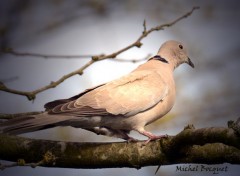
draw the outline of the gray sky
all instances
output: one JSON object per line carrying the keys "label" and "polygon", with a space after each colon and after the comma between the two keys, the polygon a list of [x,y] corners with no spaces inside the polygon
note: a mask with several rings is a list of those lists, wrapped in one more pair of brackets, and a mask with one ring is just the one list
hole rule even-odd
{"label": "gray sky", "polygon": [[[134,48],[120,55],[119,58],[128,59],[140,59],[149,54],[154,55],[163,42],[170,39],[182,41],[188,48],[190,57],[197,67],[192,69],[186,65],[177,69],[175,75],[177,86],[177,101],[170,115],[147,127],[156,134],[175,134],[182,130],[187,124],[192,123],[198,128],[213,126],[226,126],[227,120],[236,120],[240,113],[240,100],[238,96],[240,91],[239,72],[240,61],[239,57],[240,47],[239,25],[240,10],[237,1],[212,0],[206,1],[152,1],[64,1],[13,1],[1,1],[0,10],[0,28],[1,33],[0,41],[1,47],[11,47],[18,51],[48,54],[68,55],[79,54],[108,54],[120,49],[136,40],[143,30],[142,23],[146,18],[148,28],[171,21],[188,11],[195,5],[199,5],[201,9],[172,27],[152,34],[143,41],[143,45],[140,49]],[[85,71],[83,76],[74,76],[57,87],[39,94],[34,102],[30,102],[24,97],[3,92],[0,92],[0,113],[13,113],[43,110],[43,106],[46,102],[61,98],[66,98],[74,95],[88,88],[114,79],[129,72],[140,64],[123,63],[106,60],[95,64]],[[9,55],[0,55],[0,80],[5,82],[8,87],[26,91],[31,91],[43,86],[80,67],[89,60],[83,59],[45,59],[29,57],[17,57]],[[18,168],[10,169],[0,172],[0,175],[19,175],[19,173],[30,175],[56,174],[61,175],[113,175],[124,175],[145,175],[154,174],[156,167],[147,167],[140,170],[128,169],[112,169],[90,170],[57,169],[39,168],[35,169],[27,168]],[[117,141],[107,137],[99,136],[76,129],[68,128],[57,128],[28,134],[24,136],[36,138],[77,141]],[[176,172],[176,166],[166,166],[160,168],[159,175],[190,175],[194,173],[182,173]],[[237,175],[238,166],[229,166],[229,175]],[[210,173],[200,172],[193,175],[213,175]],[[138,134],[132,133],[136,137],[141,138]],[[218,175],[225,175],[225,172]]]}

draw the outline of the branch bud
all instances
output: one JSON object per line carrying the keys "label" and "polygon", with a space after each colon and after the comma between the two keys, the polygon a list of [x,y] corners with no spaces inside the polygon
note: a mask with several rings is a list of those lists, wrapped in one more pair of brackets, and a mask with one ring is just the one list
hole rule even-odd
{"label": "branch bud", "polygon": [[36,97],[36,95],[32,93],[30,93],[26,95],[29,101],[34,100]]}
{"label": "branch bud", "polygon": [[143,45],[142,44],[141,42],[136,42],[135,46],[139,48]]}
{"label": "branch bud", "polygon": [[0,90],[6,90],[6,86],[4,85],[5,84],[0,81]]}
{"label": "branch bud", "polygon": [[99,56],[92,56],[92,60],[94,61],[98,61],[99,60]]}
{"label": "branch bud", "polygon": [[83,75],[83,71],[81,71],[77,74],[82,75]]}

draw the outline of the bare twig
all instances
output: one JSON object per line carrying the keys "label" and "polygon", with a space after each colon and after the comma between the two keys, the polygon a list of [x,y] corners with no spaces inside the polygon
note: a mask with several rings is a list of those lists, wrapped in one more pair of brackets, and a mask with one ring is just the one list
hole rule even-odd
{"label": "bare twig", "polygon": [[48,151],[41,157],[43,158],[39,161],[34,163],[26,163],[24,159],[18,159],[17,162],[16,162],[9,164],[4,164],[0,163],[0,169],[3,170],[7,168],[19,166],[29,166],[33,168],[37,167],[38,166],[50,164],[54,164],[54,163],[56,159],[56,157],[51,153],[53,152]]}
{"label": "bare twig", "polygon": [[[88,59],[93,57],[93,55],[52,55],[36,53],[22,52],[17,51],[12,49],[13,48],[5,48],[1,50],[0,49],[0,53],[5,54],[10,54],[16,56],[33,57],[48,59],[80,59]],[[150,55],[150,54],[145,57],[141,59],[130,59],[114,58],[114,61],[123,62],[134,62],[132,63],[140,62],[146,60],[147,60]],[[104,56],[106,55],[102,54],[98,56]],[[19,77],[14,77],[14,79],[18,78]],[[1,82],[5,82],[5,79],[4,81]]]}
{"label": "bare twig", "polygon": [[1,50],[0,53],[5,54],[10,54],[16,56],[33,57],[43,58],[48,59],[73,59],[86,58],[90,58],[93,56],[91,55],[53,55],[52,53],[52,55],[36,53],[22,52],[16,51],[11,48],[5,48]]}
{"label": "bare twig", "polygon": [[146,24],[146,20],[144,20],[143,25],[144,30],[143,31],[142,33],[145,34],[147,30]]}
{"label": "bare twig", "polygon": [[57,81],[53,81],[49,84],[33,91],[28,92],[26,91],[21,91],[9,88],[7,86],[0,82],[0,90],[11,93],[26,96],[29,100],[33,100],[35,99],[37,94],[51,88],[53,88],[57,86],[67,79],[73,76],[78,75],[82,75],[84,70],[96,62],[99,61],[111,58],[115,58],[120,54],[134,47],[136,47],[140,48],[142,44],[141,41],[151,33],[154,31],[164,30],[164,29],[173,25],[185,18],[186,18],[192,14],[194,10],[199,9],[199,7],[193,7],[192,10],[182,16],[171,22],[154,27],[148,30],[146,28],[146,24],[144,21],[143,27],[144,27],[142,35],[134,42],[131,44],[111,54],[105,55],[99,55],[93,56],[91,57],[93,58],[80,68],[63,76],[59,79]]}
{"label": "bare twig", "polygon": [[[93,57],[93,55],[52,55],[36,53],[22,52],[16,51],[11,48],[5,48],[0,51],[0,53],[6,54],[10,54],[16,56],[33,57],[48,59],[80,59],[88,59]],[[145,57],[142,59],[129,59],[115,58],[114,61],[125,62],[132,62],[134,63],[143,61],[147,59],[150,55],[149,53],[149,55]],[[100,55],[98,56],[104,56],[104,54]],[[4,82],[6,81],[1,81]]]}
{"label": "bare twig", "polygon": [[126,59],[118,58],[114,58],[113,61],[124,62],[130,62],[135,63],[145,61],[149,59],[150,56],[151,58],[151,54],[148,54],[148,55],[141,59]]}

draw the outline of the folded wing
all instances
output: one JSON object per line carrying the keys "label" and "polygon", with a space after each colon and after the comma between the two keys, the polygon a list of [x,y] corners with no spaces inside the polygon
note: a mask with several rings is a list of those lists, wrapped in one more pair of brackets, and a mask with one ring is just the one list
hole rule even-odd
{"label": "folded wing", "polygon": [[60,114],[80,116],[93,116],[118,115],[131,116],[149,109],[154,106],[166,97],[168,93],[168,87],[159,74],[155,71],[137,71],[113,81],[99,87],[92,89],[74,100],[71,100],[65,103],[56,106],[49,112],[55,114]]}

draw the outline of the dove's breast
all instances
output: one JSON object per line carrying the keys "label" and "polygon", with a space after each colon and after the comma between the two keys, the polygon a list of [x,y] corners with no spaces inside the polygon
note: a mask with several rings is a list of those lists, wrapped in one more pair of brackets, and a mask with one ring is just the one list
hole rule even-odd
{"label": "dove's breast", "polygon": [[141,127],[143,127],[157,120],[167,114],[172,108],[174,104],[175,96],[175,90],[171,90],[166,98],[165,98],[157,104],[151,108],[145,111],[139,113],[133,116],[127,117],[120,116],[110,117],[109,118],[107,117],[101,119],[101,126],[109,127],[112,129],[129,130],[138,129]]}
{"label": "dove's breast", "polygon": [[174,104],[175,100],[175,89],[173,86],[173,88],[169,90],[168,95],[161,101],[153,107],[146,111],[138,114],[128,119],[131,120],[134,126],[134,128],[142,127],[147,125],[159,119],[168,113],[172,108]]}
{"label": "dove's breast", "polygon": [[168,86],[168,90],[166,95],[162,100],[152,107],[148,109],[133,116],[126,117],[122,116],[108,117],[103,118],[101,122],[103,126],[111,127],[113,129],[121,129],[130,130],[137,129],[140,127],[144,127],[144,126],[149,124],[162,117],[170,111],[174,105],[176,92],[175,89],[175,85],[173,77],[169,77],[171,78],[167,78],[166,82]]}

